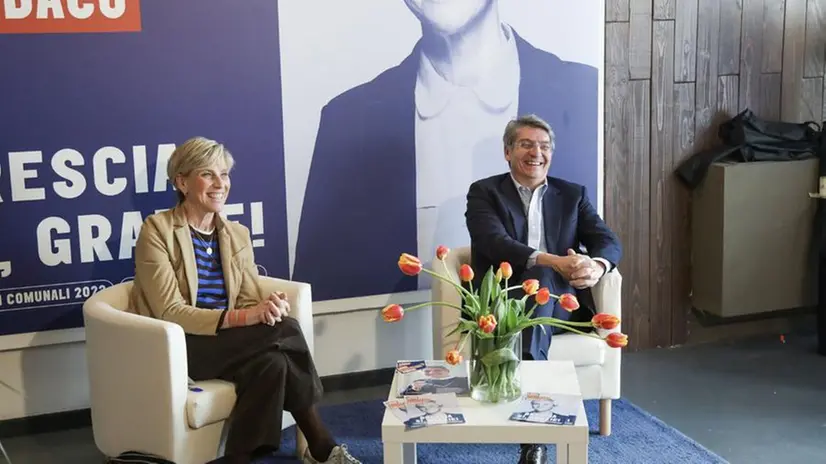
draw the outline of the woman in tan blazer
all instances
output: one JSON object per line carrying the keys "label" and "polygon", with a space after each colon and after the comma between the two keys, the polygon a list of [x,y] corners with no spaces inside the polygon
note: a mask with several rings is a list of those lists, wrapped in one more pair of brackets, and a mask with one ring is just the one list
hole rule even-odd
{"label": "woman in tan blazer", "polygon": [[230,189],[229,173],[235,163],[232,155],[222,144],[197,136],[175,149],[168,162],[167,175],[177,189],[178,204],[172,209],[149,216],[142,226],[135,249],[135,277],[130,306],[136,313],[177,323],[186,332],[189,377],[198,380],[220,378],[236,384],[237,399],[227,440],[225,462],[247,463],[261,455],[275,451],[280,443],[283,410],[290,411],[310,444],[304,456],[304,464],[329,463],[359,463],[347,451],[346,446],[337,444],[322,422],[315,406],[321,398],[322,387],[306,342],[297,321],[289,316],[290,306],[284,294],[272,294],[261,300],[258,284],[258,275],[248,228],[219,216]]}

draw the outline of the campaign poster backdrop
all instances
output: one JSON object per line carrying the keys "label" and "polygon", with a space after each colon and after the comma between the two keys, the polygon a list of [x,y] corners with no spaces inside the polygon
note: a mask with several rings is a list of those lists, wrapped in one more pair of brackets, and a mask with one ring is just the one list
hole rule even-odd
{"label": "campaign poster backdrop", "polygon": [[0,4],[0,316],[0,335],[82,327],[82,303],[94,292],[134,277],[133,247],[145,216],[175,205],[175,192],[166,177],[166,161],[176,146],[194,135],[206,136],[224,143],[237,158],[225,215],[249,227],[261,274],[311,283],[315,302],[427,290],[427,279],[403,276],[395,265],[402,251],[419,255],[429,265],[436,244],[453,248],[470,244],[464,220],[466,191],[473,180],[507,171],[501,138],[508,119],[533,112],[548,121],[556,134],[550,174],[586,185],[593,204],[602,205],[602,107],[604,2],[565,2],[561,0],[361,0],[354,2],[311,0],[87,0],[3,0]]}
{"label": "campaign poster backdrop", "polygon": [[144,217],[175,205],[175,192],[166,177],[166,161],[176,146],[196,134],[223,142],[236,158],[226,215],[250,228],[261,274],[289,277],[277,3],[272,0],[172,0],[43,1],[18,0],[0,2],[0,251],[0,335],[82,327],[82,303],[95,292],[134,276],[133,247]]}
{"label": "campaign poster backdrop", "polygon": [[429,288],[428,276],[408,277],[399,273],[396,263],[401,252],[418,255],[428,267],[439,244],[454,248],[471,244],[465,222],[466,194],[472,181],[507,171],[502,138],[508,120],[532,112],[549,122],[556,135],[550,175],[585,185],[593,205],[601,205],[603,29],[604,1],[575,2],[559,0],[360,0],[356,2],[304,1],[279,3],[288,210],[292,279],[312,283],[314,297],[323,300],[414,291]]}

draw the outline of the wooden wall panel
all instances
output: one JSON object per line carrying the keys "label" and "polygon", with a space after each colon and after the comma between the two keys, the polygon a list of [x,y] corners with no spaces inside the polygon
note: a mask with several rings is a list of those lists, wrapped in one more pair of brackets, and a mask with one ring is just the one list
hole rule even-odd
{"label": "wooden wall panel", "polygon": [[763,0],[764,4],[763,39],[763,46],[762,69],[762,73],[779,73],[782,69],[782,57],[785,14],[785,0]]}
{"label": "wooden wall panel", "polygon": [[606,5],[605,18],[606,22],[628,22],[630,13],[629,4],[629,0],[606,0]]}
{"label": "wooden wall panel", "polygon": [[[671,204],[659,209],[667,220],[672,233],[670,279],[671,277],[671,300],[670,304],[671,322],[671,340],[666,346],[682,344],[686,341],[688,334],[687,325],[690,308],[690,295],[691,289],[689,280],[691,256],[690,237],[691,225],[690,204],[691,198],[689,190],[671,174],[668,178],[672,199]],[[675,118],[674,127],[676,131],[671,156],[671,166],[675,167],[691,156],[700,145],[696,141],[696,125],[697,117],[695,109],[696,93],[696,83],[677,83],[674,88]],[[656,329],[666,331],[666,327],[657,327]]]}
{"label": "wooden wall panel", "polygon": [[629,70],[631,79],[646,79],[651,77],[652,25],[652,5],[651,0],[631,0],[630,7],[630,34],[629,41],[636,45],[629,50]]}
{"label": "wooden wall panel", "polygon": [[757,108],[759,101],[762,64],[764,4],[762,0],[743,0],[741,28],[741,49],[739,83],[739,107],[746,108]]}
{"label": "wooden wall panel", "polygon": [[826,7],[826,1],[822,0],[807,0],[806,23],[805,48],[804,55],[804,78],[813,78],[822,77],[824,73],[824,64],[826,49],[824,46],[824,37],[826,37]]}
{"label": "wooden wall panel", "polygon": [[781,88],[781,119],[801,123],[804,119],[800,106],[802,95],[802,81],[804,68],[806,0],[786,0],[786,5],[784,25],[784,35]]}
{"label": "wooden wall panel", "polygon": [[804,78],[803,81],[800,104],[801,120],[806,121],[814,121],[819,123],[823,120],[822,116],[823,94],[823,77],[815,78]]}
{"label": "wooden wall panel", "polygon": [[655,346],[652,341],[651,312],[654,307],[651,303],[650,294],[652,285],[650,260],[651,250],[649,188],[651,176],[650,168],[651,92],[650,80],[635,80],[629,82],[629,105],[626,106],[630,135],[627,146],[629,157],[628,174],[630,207],[632,211],[628,221],[629,229],[625,243],[629,245],[626,252],[630,259],[624,270],[629,279],[623,281],[630,291],[629,306],[623,305],[623,311],[628,311],[632,316],[626,326],[631,328],[637,342],[642,346]]}
{"label": "wooden wall panel", "polygon": [[620,269],[624,276],[623,296],[624,328],[631,338],[630,350],[681,344],[688,340],[691,285],[690,191],[672,174],[679,164],[698,151],[718,144],[717,126],[747,107],[766,119],[795,121],[822,120],[826,114],[825,83],[826,61],[826,0],[606,0],[605,139],[606,221],[618,233],[626,251]]}
{"label": "wooden wall panel", "polygon": [[[669,218],[662,212],[672,210],[671,184],[668,180],[673,169],[670,153],[673,149],[675,132],[674,123],[674,89],[675,67],[674,63],[675,29],[675,22],[670,20],[653,22],[653,42],[652,71],[650,173],[649,203],[651,207],[650,214],[650,270],[651,274],[650,311],[651,327],[671,327],[671,313],[652,309],[670,306],[671,302],[672,232]],[[651,330],[651,343],[655,346],[668,346],[671,338],[670,331]]]}
{"label": "wooden wall panel", "polygon": [[740,46],[742,11],[742,0],[718,0],[720,4],[720,11],[719,32],[720,36],[718,53],[719,59],[719,71],[720,75],[731,75],[739,73],[740,57]]}
{"label": "wooden wall panel", "polygon": [[698,15],[698,0],[677,0],[677,8],[678,14],[675,21],[674,75],[677,82],[691,82],[695,81],[696,61],[697,25]]}
{"label": "wooden wall panel", "polygon": [[728,119],[736,115],[739,111],[739,76],[735,75],[724,75],[718,77],[718,111],[723,115],[724,119]]}
{"label": "wooden wall panel", "polygon": [[712,128],[717,122],[717,83],[720,42],[720,23],[721,17],[720,0],[699,0],[698,7],[699,11],[698,16],[696,76],[695,92],[695,123],[694,127],[696,139],[700,147],[710,145],[716,138],[716,131]]}
{"label": "wooden wall panel", "polygon": [[653,19],[658,20],[671,20],[675,18],[676,12],[676,0],[654,0],[653,5],[654,10],[653,15]]}
{"label": "wooden wall panel", "polygon": [[754,110],[761,117],[774,120],[780,120],[781,82],[781,73],[767,73],[761,75],[761,88],[760,103],[759,107]]}

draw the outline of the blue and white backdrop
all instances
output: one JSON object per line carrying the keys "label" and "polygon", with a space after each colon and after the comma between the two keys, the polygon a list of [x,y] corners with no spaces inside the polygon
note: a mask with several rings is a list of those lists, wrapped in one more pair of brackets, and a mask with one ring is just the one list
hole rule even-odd
{"label": "blue and white backdrop", "polygon": [[[174,204],[174,192],[166,179],[165,164],[176,145],[197,134],[223,141],[237,158],[226,215],[250,227],[261,273],[312,283],[315,301],[352,306],[366,297],[422,291],[429,283],[401,275],[395,264],[401,252],[420,254],[427,261],[438,243],[454,247],[470,244],[464,224],[464,196],[472,180],[506,171],[501,138],[506,121],[519,114],[536,113],[551,123],[558,137],[550,174],[585,184],[593,200],[602,208],[602,163],[603,2],[564,2],[560,0],[362,0],[354,3],[325,0],[178,0],[174,2],[119,0],[86,2],[100,9],[86,19],[75,1],[3,0],[0,4],[0,225],[0,336],[82,327],[81,303],[95,292],[133,277],[132,249],[144,217]],[[141,20],[139,30],[118,30],[111,6],[119,4]]]}

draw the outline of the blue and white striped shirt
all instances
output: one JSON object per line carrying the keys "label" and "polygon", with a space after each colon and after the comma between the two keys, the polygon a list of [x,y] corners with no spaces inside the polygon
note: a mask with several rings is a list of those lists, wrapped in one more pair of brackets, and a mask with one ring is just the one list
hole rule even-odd
{"label": "blue and white striped shirt", "polygon": [[196,306],[200,308],[222,310],[227,309],[228,301],[217,238],[214,232],[210,235],[199,232],[190,227],[196,261],[196,266],[198,277],[198,290],[196,300]]}

